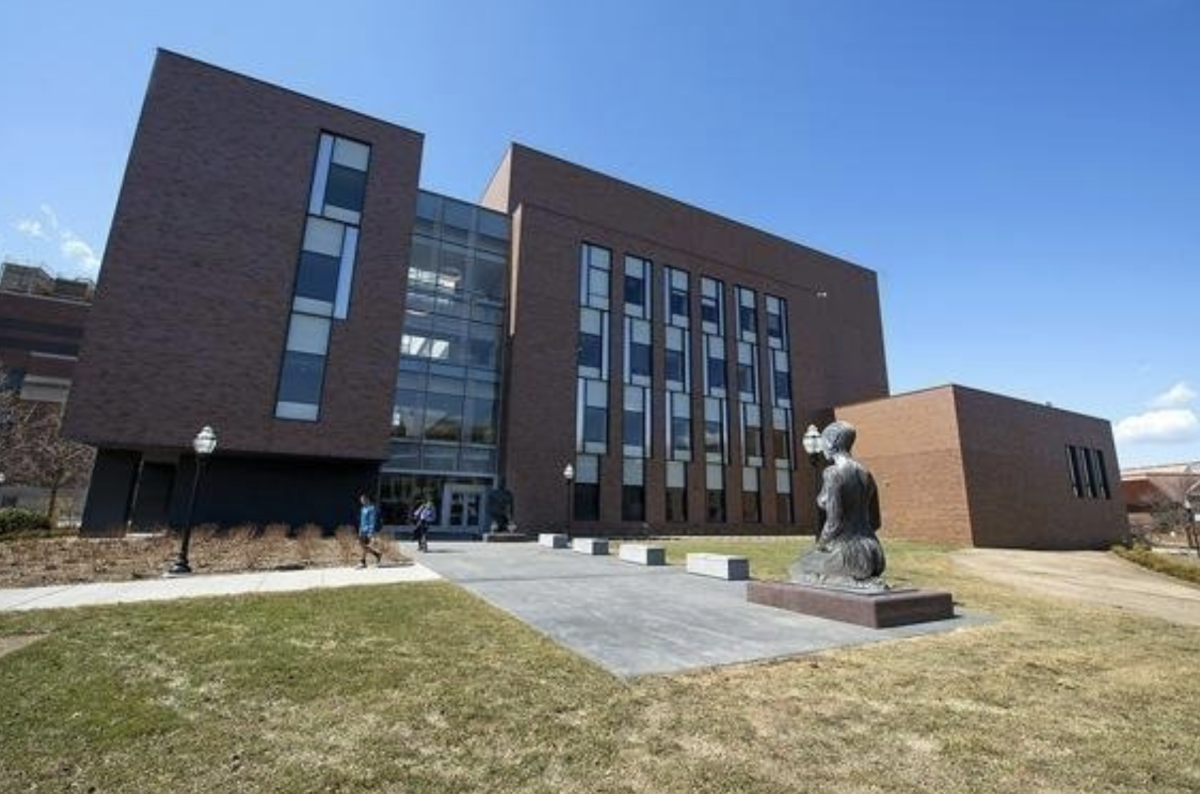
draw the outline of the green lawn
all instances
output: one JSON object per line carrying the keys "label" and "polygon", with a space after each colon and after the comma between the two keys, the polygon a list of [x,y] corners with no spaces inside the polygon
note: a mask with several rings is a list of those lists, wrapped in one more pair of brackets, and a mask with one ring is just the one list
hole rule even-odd
{"label": "green lawn", "polygon": [[[700,792],[1073,791],[1196,792],[1200,786],[1200,631],[1027,596],[953,572],[944,551],[927,545],[888,543],[891,578],[950,589],[964,608],[991,613],[994,623],[965,631],[814,655],[788,661],[627,682],[614,678],[448,583],[432,583],[0,616],[0,636],[43,634],[45,638],[0,658],[0,791],[111,791]],[[782,576],[802,541],[702,541],[671,543],[672,558],[702,547],[747,553],[757,576]]]}

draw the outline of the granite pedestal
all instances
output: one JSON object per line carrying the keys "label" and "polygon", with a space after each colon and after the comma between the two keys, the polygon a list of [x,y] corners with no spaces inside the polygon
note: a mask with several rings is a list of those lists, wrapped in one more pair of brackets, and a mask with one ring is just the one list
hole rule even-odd
{"label": "granite pedestal", "polygon": [[747,599],[753,603],[785,609],[796,612],[873,628],[887,628],[948,619],[954,617],[951,593],[910,589],[898,590],[864,591],[781,582],[768,582],[754,581],[747,585]]}

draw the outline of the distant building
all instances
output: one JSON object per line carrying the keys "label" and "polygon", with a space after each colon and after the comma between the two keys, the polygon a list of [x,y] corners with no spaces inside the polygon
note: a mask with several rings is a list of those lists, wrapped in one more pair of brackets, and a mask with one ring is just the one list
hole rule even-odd
{"label": "distant building", "polygon": [[[90,529],[185,520],[195,462],[190,439],[206,424],[220,437],[193,514],[197,522],[349,523],[360,490],[378,493],[386,523],[405,524],[416,501],[434,498],[441,529],[469,536],[482,531],[487,490],[506,483],[520,528],[592,534],[813,532],[815,480],[799,446],[804,427],[842,415],[862,417],[864,450],[896,429],[871,422],[871,411],[922,407],[901,397],[890,404],[876,274],[872,270],[514,143],[475,205],[419,189],[423,137],[419,133],[174,54],[159,52],[115,215],[66,421],[71,435],[99,448],[85,523]],[[1013,518],[1007,525],[965,505],[940,538],[985,545],[1096,545],[1107,533],[1107,490],[1063,500],[1070,453],[1077,478],[1090,466],[1116,466],[1108,424],[956,387],[934,401],[931,434],[958,434],[955,405],[994,407],[1010,433],[990,450],[978,448],[964,431],[956,456],[988,464],[962,473],[973,494],[1006,493]],[[922,506],[898,494],[890,514],[898,535],[923,523],[904,517]],[[1057,463],[1043,462],[1041,447],[1009,448],[1022,434],[1041,434]],[[1045,490],[1052,512],[1040,517],[1020,506]],[[966,505],[967,497],[926,490],[926,500]],[[918,456],[920,445],[888,454]]]}
{"label": "distant building", "polygon": [[[56,278],[41,267],[5,262],[0,267],[0,360],[5,376],[0,388],[15,390],[22,401],[64,404],[68,397],[94,289],[93,282]],[[45,489],[23,486],[9,480],[0,490],[0,506],[18,504],[38,508],[45,502]],[[84,489],[70,489],[63,494],[64,504],[82,506]]]}
{"label": "distant building", "polygon": [[1155,511],[1165,507],[1192,503],[1194,513],[1200,513],[1200,461],[1127,468],[1121,471],[1121,492],[1127,510],[1130,524],[1135,527],[1147,528],[1153,523]]}

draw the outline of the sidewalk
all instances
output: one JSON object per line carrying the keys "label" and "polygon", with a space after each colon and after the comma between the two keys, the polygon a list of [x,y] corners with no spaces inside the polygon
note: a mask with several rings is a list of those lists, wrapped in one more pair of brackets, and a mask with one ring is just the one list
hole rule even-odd
{"label": "sidewalk", "polygon": [[433,580],[441,577],[421,564],[362,569],[331,568],[296,571],[270,571],[257,573],[196,575],[170,578],[9,589],[0,589],[0,611],[14,611],[102,605],[256,593],[268,593]]}
{"label": "sidewalk", "polygon": [[613,556],[591,556],[529,544],[443,543],[431,543],[431,552],[416,555],[424,565],[522,621],[544,635],[619,676],[671,673],[787,657],[828,649],[948,632],[989,621],[981,615],[961,615],[949,620],[879,630],[799,614],[748,602],[745,582],[725,581],[686,573],[680,566],[645,567],[621,561]]}

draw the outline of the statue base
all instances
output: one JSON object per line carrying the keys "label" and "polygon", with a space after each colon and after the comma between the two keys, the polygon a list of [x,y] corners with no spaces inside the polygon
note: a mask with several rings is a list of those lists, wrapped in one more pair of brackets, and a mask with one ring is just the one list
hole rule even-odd
{"label": "statue base", "polygon": [[910,589],[888,590],[845,589],[836,587],[779,582],[752,581],[747,585],[747,598],[750,602],[823,618],[879,629],[954,618],[951,593]]}

